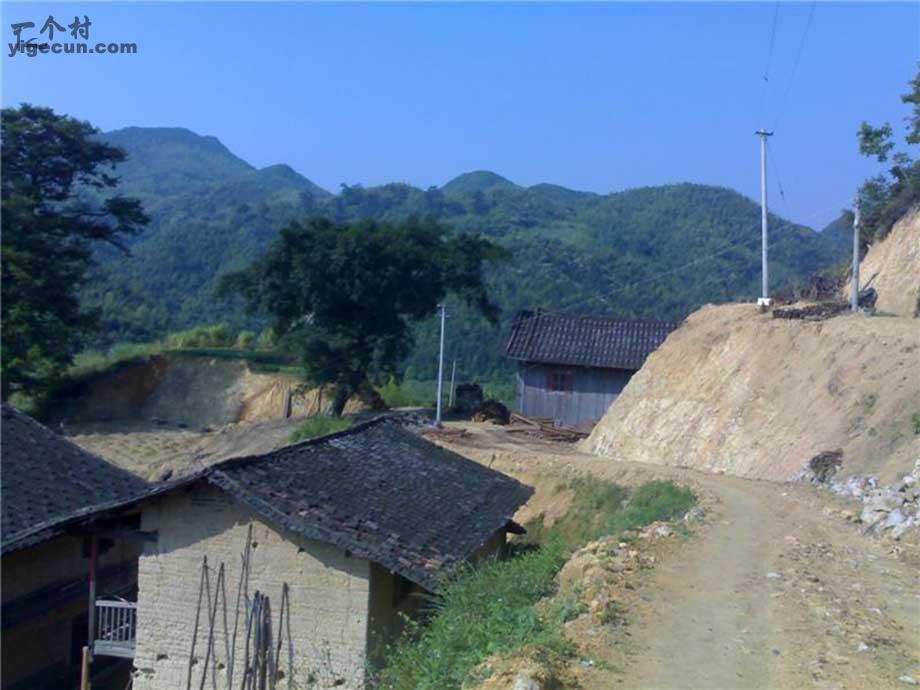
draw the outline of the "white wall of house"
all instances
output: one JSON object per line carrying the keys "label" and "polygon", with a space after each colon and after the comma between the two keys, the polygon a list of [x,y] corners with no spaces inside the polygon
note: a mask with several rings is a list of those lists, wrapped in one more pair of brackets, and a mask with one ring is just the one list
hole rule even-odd
{"label": "white wall of house", "polygon": [[[290,619],[294,688],[363,687],[368,633],[370,563],[329,545],[273,529],[220,490],[200,484],[190,489],[175,491],[150,504],[143,512],[142,530],[158,532],[158,541],[147,545],[139,563],[138,627],[134,686],[136,690],[173,690],[186,687],[203,557],[207,555],[213,591],[220,562],[225,563],[228,625],[231,640],[243,554],[249,526],[253,525],[249,592],[264,592],[270,597],[275,635],[284,582],[290,587]],[[225,687],[229,663],[223,631],[223,609],[219,606],[215,636],[219,687]],[[206,604],[202,605],[191,687],[199,687],[207,643]],[[233,685],[237,686],[241,676],[244,631],[241,613]],[[281,666],[286,675],[288,666],[287,638],[282,645]]]}

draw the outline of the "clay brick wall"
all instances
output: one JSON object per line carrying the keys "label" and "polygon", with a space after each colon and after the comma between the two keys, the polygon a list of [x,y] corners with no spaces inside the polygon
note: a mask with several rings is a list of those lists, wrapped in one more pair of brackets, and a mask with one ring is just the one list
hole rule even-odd
{"label": "clay brick wall", "polygon": [[[248,527],[253,525],[249,592],[261,591],[269,595],[276,629],[283,583],[290,587],[290,627],[295,687],[362,687],[364,682],[369,602],[370,563],[335,547],[287,533],[282,535],[218,489],[201,484],[167,495],[145,508],[141,529],[158,532],[158,542],[147,545],[139,563],[138,630],[134,686],[136,690],[172,690],[185,687],[198,598],[202,559],[207,555],[214,589],[219,563],[225,563],[228,625],[232,639],[236,597]],[[192,687],[198,687],[204,662],[208,631],[203,604],[193,669]],[[223,631],[222,607],[219,611],[215,634],[219,686],[225,686],[228,662]],[[234,687],[240,677],[244,647],[241,621],[237,642]],[[288,669],[288,642],[284,641],[280,667]]]}

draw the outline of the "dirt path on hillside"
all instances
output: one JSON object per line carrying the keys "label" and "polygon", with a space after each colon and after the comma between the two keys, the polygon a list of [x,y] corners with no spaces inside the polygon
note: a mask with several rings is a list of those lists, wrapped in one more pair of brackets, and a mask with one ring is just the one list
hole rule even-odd
{"label": "dirt path on hillside", "polygon": [[920,680],[920,559],[916,538],[900,544],[863,535],[841,513],[856,506],[807,486],[761,482],[682,469],[621,462],[585,455],[561,445],[515,440],[495,429],[464,425],[472,434],[451,444],[454,449],[532,483],[538,489],[530,511],[551,512],[561,478],[586,473],[630,485],[656,478],[670,478],[692,487],[700,496],[708,517],[688,538],[675,537],[655,564],[631,589],[611,593],[624,613],[625,625],[578,631],[576,641],[592,663],[580,663],[579,682],[587,690],[616,688],[737,690],[755,688],[910,688],[905,676]]}
{"label": "dirt path on hillside", "polygon": [[641,585],[630,608],[632,642],[618,685],[639,688],[875,688],[907,686],[899,677],[920,675],[920,583],[915,565],[891,553],[891,545],[857,534],[835,512],[827,516],[812,490],[720,477],[702,481],[719,502],[709,526],[670,553]]}

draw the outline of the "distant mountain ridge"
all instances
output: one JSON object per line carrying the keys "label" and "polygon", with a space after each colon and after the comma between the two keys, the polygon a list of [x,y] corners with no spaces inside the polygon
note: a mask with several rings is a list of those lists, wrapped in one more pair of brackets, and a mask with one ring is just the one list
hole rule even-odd
{"label": "distant mountain ridge", "polygon": [[439,188],[444,192],[450,194],[469,194],[477,192],[486,192],[497,187],[519,187],[514,183],[499,175],[490,171],[482,170],[460,174]]}
{"label": "distant mountain ridge", "polygon": [[[117,168],[121,192],[141,198],[153,220],[147,230],[132,241],[130,258],[108,250],[100,251],[101,265],[84,299],[102,310],[105,332],[99,344],[121,340],[148,340],[170,330],[219,321],[258,329],[266,320],[244,316],[236,306],[217,301],[212,293],[219,275],[247,264],[262,252],[285,224],[309,215],[323,215],[342,222],[365,218],[396,223],[410,216],[431,216],[460,232],[483,234],[508,247],[514,254],[512,264],[494,269],[488,279],[504,313],[503,330],[492,330],[462,305],[452,305],[452,347],[466,373],[484,375],[508,369],[500,354],[507,320],[520,308],[556,308],[626,317],[678,319],[702,303],[756,297],[759,281],[759,206],[734,190],[690,183],[636,189],[605,195],[577,191],[546,183],[524,188],[495,173],[481,170],[459,175],[442,186],[423,190],[400,182],[373,187],[345,186],[335,196],[284,164],[257,169],[230,152],[219,140],[181,129],[132,127],[100,135],[105,140],[126,150],[129,159]],[[803,278],[840,260],[841,244],[833,232],[825,236],[772,215],[771,273],[776,286]],[[433,371],[437,331],[432,323],[417,330],[418,346],[409,363],[422,375]]]}

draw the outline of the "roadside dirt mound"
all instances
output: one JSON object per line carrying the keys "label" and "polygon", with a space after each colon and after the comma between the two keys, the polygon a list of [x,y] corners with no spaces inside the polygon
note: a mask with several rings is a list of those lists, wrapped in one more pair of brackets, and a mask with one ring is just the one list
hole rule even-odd
{"label": "roadside dirt mound", "polygon": [[[920,317],[920,207],[916,207],[901,218],[883,240],[871,246],[860,265],[860,278],[863,286],[874,287],[879,295],[875,306],[879,310],[907,317]],[[849,299],[849,283],[844,288],[844,297]]]}
{"label": "roadside dirt mound", "polygon": [[912,318],[876,317],[844,315],[821,321],[775,319],[751,305],[706,306],[694,314],[648,359],[580,447],[586,451],[618,459],[679,466],[778,481],[790,480],[815,456],[825,451],[842,450],[841,477],[857,474],[876,474],[883,484],[892,483],[909,473],[920,453],[920,324]]}
{"label": "roadside dirt mound", "polygon": [[[211,427],[240,422],[304,417],[330,412],[333,397],[331,389],[310,388],[295,376],[253,370],[245,360],[208,357],[171,353],[125,363],[115,369],[88,382],[74,397],[60,405],[53,419],[69,425],[120,420],[163,421],[195,428]],[[344,412],[352,413],[384,407],[379,397],[368,395],[349,399]]]}

